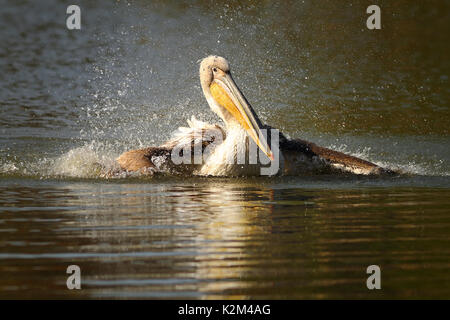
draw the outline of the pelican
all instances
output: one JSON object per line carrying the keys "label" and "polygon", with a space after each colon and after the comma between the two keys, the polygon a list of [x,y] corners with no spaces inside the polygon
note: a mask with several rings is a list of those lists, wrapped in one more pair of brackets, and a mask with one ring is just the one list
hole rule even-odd
{"label": "pelican", "polygon": [[[269,135],[274,132],[273,128],[262,124],[256,113],[232,78],[228,61],[224,57],[208,56],[201,61],[199,73],[202,90],[211,110],[223,120],[224,126],[202,122],[193,117],[188,121],[189,127],[180,127],[173,135],[171,139],[160,146],[128,151],[122,154],[117,160],[122,170],[152,174],[158,172],[206,176],[246,176],[261,175],[262,170],[270,167],[276,162],[275,170],[269,171],[269,175],[297,175],[318,172],[334,173],[343,172],[368,175],[392,172],[368,161],[323,147],[310,142],[298,139],[288,139],[281,133],[275,130],[275,135]],[[251,151],[258,150],[259,162],[252,156]],[[185,160],[180,162],[180,157]]]}

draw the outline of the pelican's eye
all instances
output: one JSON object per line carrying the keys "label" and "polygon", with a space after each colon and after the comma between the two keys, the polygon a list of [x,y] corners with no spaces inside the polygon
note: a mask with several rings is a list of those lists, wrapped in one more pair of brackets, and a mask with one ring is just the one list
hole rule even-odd
{"label": "pelican's eye", "polygon": [[217,68],[215,67],[212,69],[214,73],[217,72]]}

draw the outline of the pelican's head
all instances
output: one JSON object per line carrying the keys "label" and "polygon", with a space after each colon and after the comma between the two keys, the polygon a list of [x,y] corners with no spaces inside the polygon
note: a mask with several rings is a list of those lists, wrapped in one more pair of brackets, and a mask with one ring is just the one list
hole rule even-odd
{"label": "pelican's head", "polygon": [[273,161],[273,155],[267,143],[267,141],[261,133],[261,123],[256,114],[232,78],[228,61],[225,58],[217,56],[209,56],[203,59],[200,65],[200,78],[202,89],[210,107],[217,115],[223,119],[227,127],[240,126],[246,130],[248,134],[268,157]]}

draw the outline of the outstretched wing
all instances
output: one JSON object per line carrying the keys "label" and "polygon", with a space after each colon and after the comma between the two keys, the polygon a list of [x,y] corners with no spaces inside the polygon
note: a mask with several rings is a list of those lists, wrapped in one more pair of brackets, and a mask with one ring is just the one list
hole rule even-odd
{"label": "outstretched wing", "polygon": [[[195,150],[203,150],[219,137],[225,139],[225,132],[219,125],[212,125],[195,119],[195,117],[193,117],[188,121],[189,127],[181,127],[173,133],[172,138],[159,147],[150,147],[142,149],[128,151],[122,154],[117,161],[123,170],[132,171],[140,171],[144,173],[166,172],[175,173],[181,173],[185,174],[192,173],[201,164],[194,164],[193,158]],[[183,157],[183,153],[187,150],[190,154],[190,163],[182,164],[175,164],[172,160],[172,152],[179,152],[178,156]]]}
{"label": "outstretched wing", "polygon": [[285,159],[285,170],[287,174],[299,173],[297,171],[316,169],[320,171],[335,170],[341,170],[358,174],[369,174],[392,173],[393,172],[368,161],[359,158],[326,148],[317,145],[311,142],[299,139],[289,140],[280,136],[280,149]]}

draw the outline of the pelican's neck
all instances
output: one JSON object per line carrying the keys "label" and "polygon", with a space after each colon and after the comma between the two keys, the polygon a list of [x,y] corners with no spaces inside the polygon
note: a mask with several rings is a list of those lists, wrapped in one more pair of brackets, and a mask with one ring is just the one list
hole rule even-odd
{"label": "pelican's neck", "polygon": [[249,137],[245,129],[236,121],[229,121],[225,122],[226,126],[225,130],[226,132],[226,136],[221,145],[217,149],[215,153],[223,155],[222,159],[225,163],[225,161],[230,161],[230,159],[235,163],[237,162],[237,158],[244,158],[239,162],[241,163],[245,162],[245,159],[248,159],[249,145]]}
{"label": "pelican's neck", "polygon": [[246,131],[238,125],[231,125],[228,123],[226,130],[226,137],[221,144],[215,148],[202,167],[199,172],[200,175],[227,176],[232,175],[240,176],[243,175],[258,175],[260,165],[256,163],[249,165],[249,138]]}

